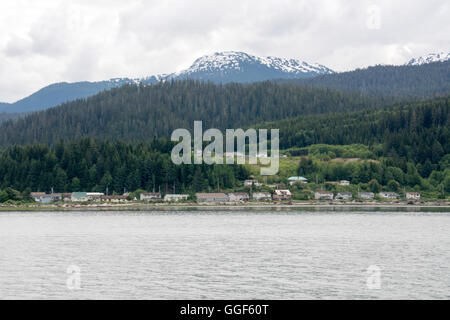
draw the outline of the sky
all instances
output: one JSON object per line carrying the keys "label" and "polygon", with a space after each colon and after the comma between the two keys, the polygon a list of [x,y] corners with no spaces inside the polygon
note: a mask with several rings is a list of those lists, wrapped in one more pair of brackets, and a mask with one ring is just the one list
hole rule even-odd
{"label": "sky", "polygon": [[119,77],[141,77],[178,71],[189,67],[196,58],[219,51],[241,51],[260,56],[276,56],[320,63],[336,71],[345,71],[377,64],[403,64],[411,58],[436,52],[450,52],[450,2],[446,0],[279,0],[274,1],[258,0],[223,1],[209,0],[187,1],[145,0],[0,0],[0,102],[13,102],[26,96],[49,84],[57,82],[96,81]]}

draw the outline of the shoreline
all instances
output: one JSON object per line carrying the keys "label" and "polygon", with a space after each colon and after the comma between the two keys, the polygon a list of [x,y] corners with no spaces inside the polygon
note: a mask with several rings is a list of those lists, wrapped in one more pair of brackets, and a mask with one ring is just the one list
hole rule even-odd
{"label": "shoreline", "polygon": [[220,210],[224,211],[255,210],[311,210],[315,211],[326,210],[338,210],[343,209],[368,211],[392,209],[394,210],[419,211],[423,209],[427,209],[431,210],[435,209],[441,212],[450,212],[450,202],[428,202],[411,204],[406,202],[325,202],[306,201],[308,202],[276,203],[113,203],[105,203],[101,204],[97,203],[81,204],[82,203],[58,204],[32,204],[10,205],[0,205],[0,212],[53,211],[172,211],[195,211]]}

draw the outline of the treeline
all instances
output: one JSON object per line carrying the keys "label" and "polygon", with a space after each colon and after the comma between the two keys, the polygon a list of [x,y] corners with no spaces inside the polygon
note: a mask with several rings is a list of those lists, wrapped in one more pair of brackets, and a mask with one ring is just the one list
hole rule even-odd
{"label": "treeline", "polygon": [[0,113],[0,123],[10,120],[15,120],[21,117],[22,116],[24,116],[24,114],[18,113]]}
{"label": "treeline", "polygon": [[134,145],[120,141],[112,142],[99,142],[86,138],[66,143],[60,142],[51,147],[43,145],[14,146],[6,149],[0,155],[0,189],[9,192],[12,197],[12,189],[26,194],[32,191],[50,192],[53,187],[53,192],[95,191],[121,194],[125,191],[134,191],[140,189],[151,191],[192,193],[196,191],[216,190],[220,188],[233,188],[239,180],[248,178],[248,172],[243,166],[231,165],[185,165],[177,166],[173,164],[170,158],[170,154],[173,144],[165,140],[155,139],[145,144],[141,143]]}
{"label": "treeline", "polygon": [[[398,192],[403,189],[421,191],[435,192],[442,196],[446,193],[450,193],[450,154],[443,157],[439,163],[434,166],[429,160],[422,164],[415,164],[412,162],[406,162],[404,167],[399,167],[396,160],[388,158],[381,158],[378,160],[356,161],[344,162],[346,161],[320,161],[321,157],[316,154],[315,155],[301,158],[296,174],[306,177],[312,182],[316,182],[320,184],[329,181],[349,180],[352,185],[358,186],[363,190],[371,191],[376,193],[382,190]],[[331,189],[334,185],[328,185]]]}
{"label": "treeline", "polygon": [[301,148],[317,144],[340,145],[361,144],[369,146],[369,151],[377,157],[386,157],[392,159],[399,168],[406,169],[406,162],[424,164],[429,161],[433,166],[437,166],[443,157],[450,153],[450,130],[449,97],[422,102],[407,104],[402,103],[384,110],[355,112],[351,113],[309,116],[269,123],[260,124],[259,127],[268,128],[280,128],[280,149],[290,149],[292,155],[303,155],[307,152]]}
{"label": "treeline", "polygon": [[379,109],[387,103],[385,98],[368,98],[359,94],[348,94],[326,89],[277,84],[270,82],[247,84],[233,84],[219,85],[194,81],[176,81],[160,83],[148,86],[139,86],[129,85],[103,92],[87,99],[74,101],[51,109],[31,114],[14,122],[10,121],[0,125],[0,146],[35,143],[52,144],[61,139],[66,141],[86,137],[102,140],[122,140],[130,142],[143,142],[156,137],[169,137],[174,129],[181,128],[192,129],[194,120],[203,120],[205,128],[236,128],[256,123],[290,118],[305,115],[354,111],[364,109]]}
{"label": "treeline", "polygon": [[308,85],[312,87],[325,88],[355,92],[359,92],[366,95],[380,95],[404,99],[405,97],[414,98],[427,98],[443,96],[450,94],[450,61],[425,64],[418,66],[388,66],[380,65],[352,71],[320,76],[309,79],[287,80],[280,80],[281,83],[292,83],[304,86]]}

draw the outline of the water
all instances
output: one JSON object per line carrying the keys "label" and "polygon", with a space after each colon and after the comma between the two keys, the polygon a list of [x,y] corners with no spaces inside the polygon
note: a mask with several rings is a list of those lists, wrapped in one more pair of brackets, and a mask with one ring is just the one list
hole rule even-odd
{"label": "water", "polygon": [[[0,213],[0,298],[5,299],[322,299],[395,299],[450,299],[450,214],[435,212],[334,212],[282,211],[226,212],[217,211],[135,212],[22,212]],[[379,289],[370,289],[367,285],[369,265],[381,268]],[[80,290],[68,290],[67,279],[80,280]],[[68,266],[80,267],[80,275],[66,274]]]}

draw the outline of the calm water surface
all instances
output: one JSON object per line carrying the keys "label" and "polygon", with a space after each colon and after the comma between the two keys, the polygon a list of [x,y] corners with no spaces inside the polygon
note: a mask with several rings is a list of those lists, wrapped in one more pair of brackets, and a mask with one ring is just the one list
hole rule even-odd
{"label": "calm water surface", "polygon": [[[310,212],[306,211],[212,212],[178,212],[60,212],[0,213],[0,299],[7,299],[279,299],[340,299],[349,298],[364,299],[381,298],[430,299],[450,299],[450,213],[392,212]],[[367,267],[376,265],[381,269],[381,289],[369,289],[367,285]],[[69,266],[77,266],[81,269],[79,290],[69,290],[66,283],[69,276],[66,272]]]}

